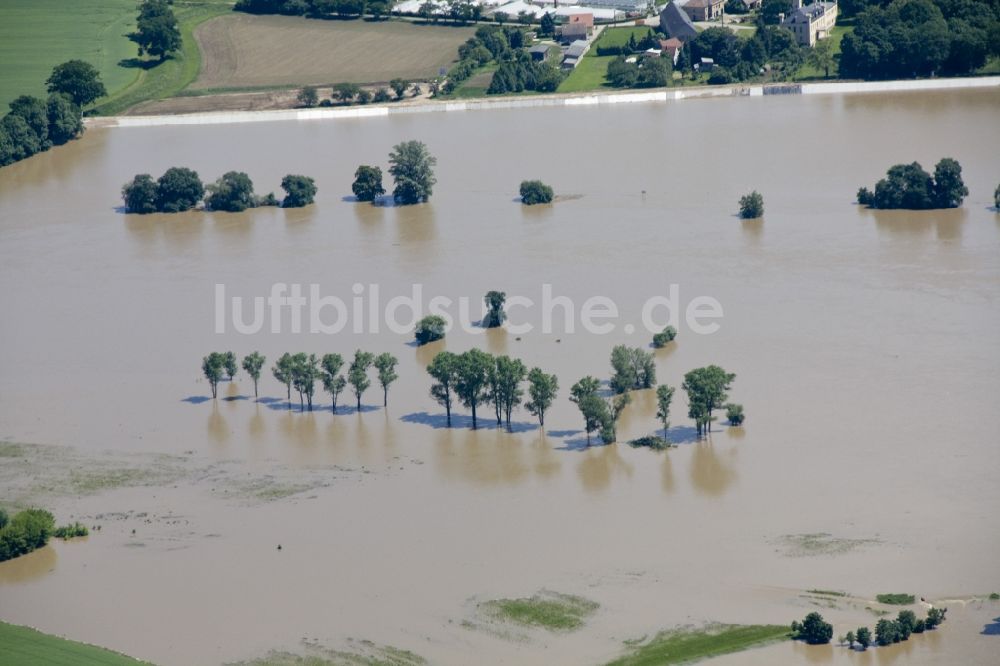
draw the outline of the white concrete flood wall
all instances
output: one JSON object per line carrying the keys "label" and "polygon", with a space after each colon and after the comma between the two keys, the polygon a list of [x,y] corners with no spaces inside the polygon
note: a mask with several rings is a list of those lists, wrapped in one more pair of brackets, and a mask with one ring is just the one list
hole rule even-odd
{"label": "white concrete flood wall", "polygon": [[166,115],[103,117],[86,119],[88,125],[106,127],[143,127],[167,125],[199,125],[298,120],[323,120],[377,117],[406,113],[441,112],[544,107],[605,105],[677,101],[687,99],[718,97],[753,97],[778,94],[850,94],[1000,87],[1000,76],[986,77],[868,82],[830,82],[696,87],[640,92],[635,91],[564,95],[545,95],[526,97],[358,106],[342,108],[323,108],[253,111],[229,111]]}

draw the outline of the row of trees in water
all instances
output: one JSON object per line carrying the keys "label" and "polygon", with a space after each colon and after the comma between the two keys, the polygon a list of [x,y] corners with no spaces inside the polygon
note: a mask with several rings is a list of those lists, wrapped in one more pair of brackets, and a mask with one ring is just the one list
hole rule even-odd
{"label": "row of trees in water", "polygon": [[[387,405],[389,387],[398,377],[396,370],[398,359],[390,353],[375,354],[358,349],[346,367],[346,375],[341,371],[345,369],[345,359],[338,353],[329,353],[321,356],[303,353],[286,353],[277,359],[271,369],[272,375],[286,387],[286,395],[291,409],[291,393],[293,389],[299,394],[300,410],[313,410],[313,401],[317,383],[322,384],[323,388],[331,396],[332,410],[336,414],[339,396],[349,385],[356,399],[357,410],[361,410],[363,394],[371,387],[370,369],[375,368],[378,381],[383,391],[383,406]],[[237,374],[239,367],[253,380],[255,398],[259,393],[259,384],[266,361],[266,357],[255,351],[243,358],[241,366],[234,352],[213,352],[203,358],[202,371],[210,386],[213,398],[217,397],[219,383],[227,378],[231,381]]]}
{"label": "row of trees in water", "polygon": [[308,176],[289,174],[282,179],[281,186],[286,195],[280,203],[272,192],[261,197],[255,194],[252,180],[245,172],[228,171],[213,184],[204,185],[196,171],[183,167],[172,167],[155,181],[150,174],[139,174],[123,186],[122,195],[126,211],[137,214],[182,212],[192,209],[203,200],[207,210],[238,212],[260,206],[280,206],[286,208],[303,207],[313,203],[317,189],[314,180]]}
{"label": "row of trees in water", "polygon": [[[913,634],[918,634],[934,629],[946,620],[947,608],[930,607],[925,618],[921,619],[911,610],[901,610],[895,619],[881,618],[876,624],[874,633],[866,626],[859,627],[856,631],[850,631],[840,638],[840,642],[850,648],[859,647],[862,651],[873,645],[885,646],[907,640]],[[824,620],[819,612],[810,612],[802,622],[794,621],[791,626],[793,638],[815,645],[830,643],[833,636],[833,626]]]}

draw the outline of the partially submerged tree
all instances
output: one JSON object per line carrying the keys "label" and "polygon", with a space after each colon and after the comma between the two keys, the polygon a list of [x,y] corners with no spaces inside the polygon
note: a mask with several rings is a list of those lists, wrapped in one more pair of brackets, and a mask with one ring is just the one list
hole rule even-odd
{"label": "partially submerged tree", "polygon": [[293,380],[293,369],[294,363],[292,355],[286,352],[277,360],[272,368],[272,374],[279,382],[286,386],[286,397],[289,402],[289,408],[291,407],[290,398],[290,393]]}
{"label": "partially submerged tree", "polygon": [[251,180],[247,174],[243,172],[230,171],[226,173],[215,182],[207,187],[208,195],[205,201],[207,208],[211,210],[231,212],[240,212],[258,205]]}
{"label": "partially submerged tree", "polygon": [[379,382],[383,390],[383,406],[387,406],[387,397],[389,386],[399,377],[395,370],[398,360],[395,356],[387,352],[377,355],[374,359],[374,365],[377,370]]}
{"label": "partially submerged tree", "polygon": [[418,141],[410,140],[395,145],[389,157],[390,166],[389,173],[393,176],[395,184],[393,197],[397,204],[409,205],[427,201],[431,195],[436,181],[434,174],[435,158],[431,156],[425,144]]}
{"label": "partially submerged tree", "polygon": [[811,612],[805,618],[801,624],[797,626],[795,633],[794,638],[804,641],[810,644],[824,644],[829,643],[833,635],[833,628],[831,624],[824,621],[823,617],[817,612]]}
{"label": "partially submerged tree", "polygon": [[261,375],[261,371],[266,361],[266,357],[255,351],[244,357],[242,363],[242,367],[252,379],[254,384],[254,392],[255,398],[258,397],[258,383]]}
{"label": "partially submerged tree", "polygon": [[331,395],[332,403],[332,412],[336,414],[337,403],[338,397],[346,385],[346,381],[340,373],[343,363],[343,359],[340,354],[330,353],[323,356],[320,363],[321,371],[321,379],[325,390]]}
{"label": "partially submerged tree", "polygon": [[703,432],[711,432],[712,411],[721,407],[726,402],[728,389],[735,378],[735,374],[729,373],[714,364],[706,367],[696,369],[686,373],[682,387],[688,393],[689,416],[695,420],[699,437]]}
{"label": "partially submerged tree", "polygon": [[135,176],[131,182],[125,184],[122,189],[122,195],[126,211],[130,213],[145,214],[156,212],[157,208],[157,184],[149,174],[140,174]]}
{"label": "partially submerged tree", "polygon": [[677,332],[673,326],[668,325],[660,332],[653,335],[653,346],[656,348],[662,348],[675,339]]}
{"label": "partially submerged tree", "polygon": [[742,197],[739,202],[739,214],[742,219],[756,219],[762,217],[764,212],[764,203],[762,195],[758,191],[754,191]]}
{"label": "partially submerged tree", "polygon": [[498,409],[498,416],[502,413],[508,431],[512,430],[511,417],[512,411],[521,403],[524,392],[521,385],[527,375],[527,369],[522,361],[503,355],[496,358],[493,369],[495,380],[492,384],[494,388],[491,397]]}
{"label": "partially submerged tree", "polygon": [[446,418],[448,427],[451,427],[451,410],[455,396],[455,387],[457,382],[458,366],[458,357],[454,353],[443,351],[436,355],[427,368],[427,372],[436,380],[430,390],[430,394],[440,405],[446,409]]}
{"label": "partially submerged tree", "polygon": [[656,384],[655,360],[652,353],[639,348],[630,348],[623,345],[619,345],[613,348],[611,356],[611,363],[614,373],[610,381],[611,387],[616,393],[622,393],[629,390],[650,388]]}
{"label": "partially submerged tree", "polygon": [[283,208],[292,208],[303,207],[312,204],[317,191],[314,179],[306,176],[300,175],[288,174],[281,180],[281,187],[285,192],[285,196],[281,204]]}
{"label": "partially submerged tree", "polygon": [[203,197],[205,192],[204,187],[197,173],[190,169],[182,167],[171,167],[157,180],[157,210],[161,212],[181,212],[194,208]]}
{"label": "partially submerged tree", "polygon": [[233,380],[238,370],[237,358],[234,352],[228,350],[224,355],[224,365],[229,381]]}
{"label": "partially submerged tree", "polygon": [[487,328],[492,328],[501,326],[507,317],[504,308],[506,297],[506,293],[501,291],[491,291],[485,295],[484,300],[488,310],[483,321],[483,326]]}
{"label": "partially submerged tree", "polygon": [[304,396],[307,402],[309,411],[312,411],[313,397],[315,390],[315,382],[320,378],[319,359],[313,354],[297,353],[292,358],[292,384],[300,395],[300,412],[303,408],[302,401]]}
{"label": "partially submerged tree", "polygon": [[202,369],[204,375],[210,386],[213,399],[217,398],[217,387],[219,382],[223,379],[226,368],[226,361],[225,354],[214,352],[203,358]]}
{"label": "partially submerged tree", "polygon": [[657,408],[656,417],[660,420],[663,430],[663,437],[666,441],[669,427],[670,409],[673,395],[675,391],[674,388],[664,384],[657,387],[656,395],[657,401]]}
{"label": "partially submerged tree", "polygon": [[417,324],[415,330],[415,339],[419,346],[444,338],[445,334],[446,321],[442,317],[435,315],[430,315],[421,319]]}
{"label": "partially submerged tree", "polygon": [[728,423],[733,426],[741,426],[745,419],[744,407],[740,404],[733,403],[729,403],[725,405]]}
{"label": "partially submerged tree", "polygon": [[360,350],[356,350],[354,357],[349,367],[347,381],[351,386],[356,398],[357,411],[361,412],[361,401],[363,393],[370,385],[370,380],[368,377],[368,371],[374,360],[374,355],[368,352],[364,352]]}
{"label": "partially submerged tree", "polygon": [[382,172],[380,167],[374,166],[360,165],[355,173],[355,179],[352,185],[352,190],[358,201],[366,202],[370,202],[374,201],[384,194],[385,190],[382,183]]}
{"label": "partially submerged tree", "polygon": [[554,197],[554,192],[551,187],[538,180],[525,180],[520,185],[519,192],[523,204],[528,205],[551,203]]}
{"label": "partially submerged tree", "polygon": [[556,375],[544,373],[540,368],[535,367],[528,374],[529,386],[528,390],[529,400],[524,407],[532,414],[538,417],[540,427],[544,428],[546,413],[553,403],[558,391],[558,383]]}
{"label": "partially submerged tree", "polygon": [[493,359],[491,355],[478,349],[472,349],[459,355],[457,361],[455,391],[457,396],[465,406],[471,410],[473,430],[477,428],[477,407],[488,399],[487,390],[490,372],[493,365]]}
{"label": "partially submerged tree", "polygon": [[918,162],[895,165],[888,170],[886,177],[877,182],[873,192],[864,187],[858,190],[857,197],[858,203],[876,209],[895,209],[922,210],[938,208],[954,208],[960,206],[968,192],[961,175],[961,167],[958,162],[950,158],[944,158],[936,164],[934,176],[925,171]]}

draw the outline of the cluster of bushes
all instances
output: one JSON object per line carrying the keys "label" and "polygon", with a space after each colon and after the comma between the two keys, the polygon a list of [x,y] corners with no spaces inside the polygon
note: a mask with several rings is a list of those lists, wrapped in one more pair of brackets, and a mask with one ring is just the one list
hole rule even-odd
{"label": "cluster of bushes", "polygon": [[30,509],[22,510],[10,518],[4,509],[0,509],[0,562],[8,560],[30,552],[46,545],[55,528],[54,516],[47,511],[39,509]]}
{"label": "cluster of bushes", "polygon": [[881,79],[967,74],[983,66],[988,57],[1000,55],[1000,4],[986,0],[965,0],[958,2],[947,0],[895,0],[888,2],[869,0],[849,0],[842,11],[857,14],[853,32],[845,35],[841,43],[840,76],[844,78]]}
{"label": "cluster of bushes", "polygon": [[460,402],[471,411],[473,429],[478,428],[478,408],[486,406],[493,406],[498,428],[505,422],[510,431],[512,412],[522,405],[525,394],[522,384],[528,382],[527,395],[528,401],[523,403],[525,408],[538,418],[540,426],[544,427],[544,419],[558,392],[558,381],[556,376],[547,374],[537,367],[529,371],[522,361],[504,355],[494,356],[475,348],[460,354],[444,351],[438,353],[427,367],[427,371],[434,380],[430,394],[446,411],[447,426],[451,428],[451,412],[455,403]]}
{"label": "cluster of bushes", "polygon": [[58,527],[54,530],[53,535],[55,538],[68,539],[76,537],[81,537],[89,535],[89,531],[86,526],[78,522],[74,522],[74,523]]}
{"label": "cluster of bushes", "polygon": [[655,348],[662,348],[675,339],[677,334],[676,330],[673,326],[667,325],[661,332],[654,334],[652,343]]}
{"label": "cluster of bushes", "polygon": [[[432,194],[436,179],[434,175],[436,160],[429,152],[425,143],[411,140],[395,145],[389,156],[389,172],[394,178],[393,200],[398,204],[409,205],[427,201]],[[382,170],[378,166],[362,165],[356,170],[352,190],[359,201],[374,202],[385,193],[382,181]]]}
{"label": "cluster of bushes", "polygon": [[[928,610],[926,619],[918,619],[912,610],[903,610],[899,612],[896,619],[881,618],[876,624],[874,633],[867,627],[860,627],[855,631],[850,631],[839,641],[852,649],[856,644],[862,651],[873,645],[888,645],[908,640],[910,635],[934,629],[945,620],[947,609],[933,607]],[[833,628],[818,612],[810,612],[802,622],[793,622],[791,626],[793,639],[802,640],[810,644],[826,644],[832,640]]]}
{"label": "cluster of bushes", "polygon": [[25,95],[18,97],[9,104],[10,111],[0,120],[0,167],[22,160],[57,145],[61,145],[79,136],[83,132],[82,107],[107,94],[96,68],[81,60],[71,60],[56,66],[46,82],[49,95],[46,99]]}
{"label": "cluster of bushes", "polygon": [[391,0],[237,0],[233,10],[256,14],[276,14],[305,16],[315,18],[325,18],[335,15],[341,18],[359,17],[367,13],[376,18],[387,16],[391,8]]}
{"label": "cluster of bushes", "polygon": [[954,208],[960,206],[968,192],[961,175],[962,170],[960,165],[955,159],[943,158],[937,163],[933,177],[925,171],[917,161],[909,165],[901,164],[894,165],[887,172],[887,176],[877,182],[873,192],[864,187],[860,188],[857,194],[858,203],[876,209],[900,209],[919,210],[943,208]]}
{"label": "cluster of bushes", "polygon": [[[258,206],[278,206],[279,202],[272,192],[264,196],[255,195],[252,181],[246,173],[232,171],[225,174],[214,183],[205,186],[196,172],[185,167],[171,167],[156,181],[148,174],[139,174],[123,186],[122,195],[126,211],[130,213],[145,214],[157,212],[166,213],[182,212],[192,209],[203,200],[207,210],[238,212]],[[305,176],[288,174],[282,180],[281,185],[286,194],[280,205],[286,208],[302,207],[313,203],[317,189],[313,179]]]}
{"label": "cluster of bushes", "polygon": [[[336,413],[338,398],[349,384],[352,389],[360,412],[363,393],[371,386],[369,371],[373,366],[377,372],[377,378],[383,390],[383,405],[387,405],[388,388],[398,377],[395,371],[399,359],[388,353],[375,354],[357,350],[347,368],[346,377],[341,372],[346,361],[340,354],[332,353],[318,357],[314,354],[298,353],[294,354],[286,353],[278,358],[271,370],[275,379],[285,385],[289,409],[291,408],[291,392],[293,388],[297,391],[300,401],[300,411],[313,410],[313,400],[317,382],[321,383],[325,391],[331,395],[333,413]],[[203,358],[202,371],[211,388],[213,398],[217,398],[217,386],[226,376],[231,381],[238,372],[237,356],[231,352],[213,352]],[[257,398],[259,381],[267,358],[255,351],[243,358],[242,367],[254,382],[254,393]]]}
{"label": "cluster of bushes", "polygon": [[538,180],[528,180],[521,182],[519,190],[520,197],[524,205],[533,205],[551,203],[554,198],[554,192],[551,186],[549,186]]}
{"label": "cluster of bushes", "polygon": [[607,80],[613,87],[630,88],[641,88],[664,87],[671,83],[673,70],[672,60],[668,57],[639,57],[631,62],[624,56],[619,56],[609,63],[607,69]]}

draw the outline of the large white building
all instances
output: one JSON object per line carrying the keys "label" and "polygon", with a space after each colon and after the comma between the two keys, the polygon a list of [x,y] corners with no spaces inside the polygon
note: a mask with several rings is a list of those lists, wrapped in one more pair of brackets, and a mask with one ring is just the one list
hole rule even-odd
{"label": "large white building", "polygon": [[803,46],[813,47],[817,41],[829,37],[835,24],[838,11],[838,6],[836,2],[828,2],[818,1],[806,6],[802,6],[802,0],[792,0],[793,9],[788,15],[781,18],[780,25],[789,29],[795,34],[798,43]]}

